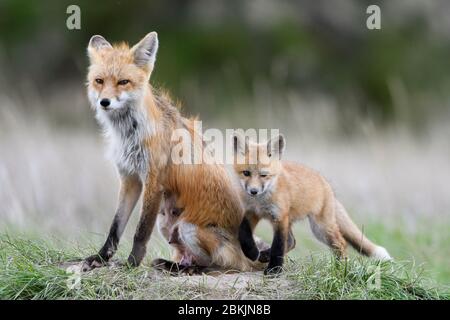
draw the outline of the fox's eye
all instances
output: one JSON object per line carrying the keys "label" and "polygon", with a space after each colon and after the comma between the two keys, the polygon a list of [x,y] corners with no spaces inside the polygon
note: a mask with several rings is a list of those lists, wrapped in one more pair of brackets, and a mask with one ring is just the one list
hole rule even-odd
{"label": "fox's eye", "polygon": [[118,85],[125,85],[129,83],[130,81],[126,79],[118,81]]}
{"label": "fox's eye", "polygon": [[260,177],[264,178],[268,176],[267,174],[260,174]]}
{"label": "fox's eye", "polygon": [[248,170],[244,171],[243,170],[242,174],[247,177],[251,175],[250,171],[246,171]]}
{"label": "fox's eye", "polygon": [[99,84],[103,84],[104,83],[103,79],[98,78],[94,80],[96,81],[95,82]]}

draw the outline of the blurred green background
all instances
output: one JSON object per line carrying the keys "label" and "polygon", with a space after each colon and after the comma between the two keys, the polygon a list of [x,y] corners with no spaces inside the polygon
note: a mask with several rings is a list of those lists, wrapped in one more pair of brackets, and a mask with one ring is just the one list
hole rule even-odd
{"label": "blurred green background", "polygon": [[[323,94],[335,97],[343,111],[340,116],[345,117],[350,109],[381,123],[397,118],[420,126],[423,118],[433,108],[446,108],[450,83],[450,24],[449,20],[450,2],[443,0],[419,1],[402,0],[388,1],[354,0],[317,1],[233,0],[227,1],[185,0],[76,1],[70,0],[54,1],[0,0],[0,62],[3,88],[18,89],[16,84],[32,82],[39,91],[57,88],[64,83],[83,83],[87,64],[85,51],[88,40],[94,34],[101,34],[111,41],[125,40],[134,43],[147,33],[154,30],[159,33],[160,49],[153,82],[168,88],[195,112],[205,112],[200,105],[193,106],[192,86],[206,88],[214,101],[215,113],[227,108],[232,100],[251,95],[255,90],[255,81],[283,91],[293,90],[308,95]],[[381,8],[382,30],[368,30],[366,26],[366,9],[369,4],[378,4]],[[73,3],[81,8],[81,30],[67,30],[66,25],[66,8]],[[431,105],[423,101],[424,96],[432,96],[440,102]],[[401,102],[402,95],[415,94],[413,99]],[[407,113],[402,105],[407,103]]]}

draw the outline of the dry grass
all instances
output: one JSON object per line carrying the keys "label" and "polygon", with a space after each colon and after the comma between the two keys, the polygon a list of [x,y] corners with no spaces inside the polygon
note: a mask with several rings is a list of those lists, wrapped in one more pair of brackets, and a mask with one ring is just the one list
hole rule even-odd
{"label": "dry grass", "polygon": [[[449,217],[450,199],[448,195],[448,182],[450,178],[450,145],[447,140],[450,133],[446,122],[435,122],[418,136],[399,124],[385,128],[378,128],[369,120],[360,119],[352,124],[352,134],[343,134],[339,120],[339,108],[330,101],[305,101],[294,94],[287,99],[273,93],[263,103],[257,99],[237,102],[231,106],[229,115],[205,121],[204,127],[233,128],[246,127],[265,128],[279,128],[287,137],[287,157],[315,168],[330,180],[338,196],[351,211],[358,215],[385,219],[403,217],[412,225],[419,219]],[[68,91],[47,101],[41,98],[23,102],[11,100],[5,95],[0,95],[0,182],[2,186],[0,201],[3,205],[0,212],[3,222],[22,227],[34,226],[37,220],[45,230],[76,231],[89,229],[94,232],[102,231],[114,208],[118,183],[113,165],[104,158],[104,143],[96,130],[92,114],[81,97],[82,93],[75,94],[74,111],[64,106]],[[276,106],[287,104],[286,113],[280,113]],[[60,115],[54,119],[58,105],[68,113],[59,110]],[[210,109],[204,118],[210,118],[214,111]],[[66,222],[61,227],[60,221]],[[50,104],[49,111],[45,109]]]}

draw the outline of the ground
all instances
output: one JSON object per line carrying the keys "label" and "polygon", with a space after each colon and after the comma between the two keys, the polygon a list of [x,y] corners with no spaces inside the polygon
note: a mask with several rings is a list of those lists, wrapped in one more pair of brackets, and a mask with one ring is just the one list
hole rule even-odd
{"label": "ground", "polygon": [[[0,299],[449,299],[448,271],[444,265],[440,266],[438,258],[432,258],[429,262],[418,266],[416,261],[398,259],[394,262],[376,262],[352,253],[348,261],[338,262],[326,249],[304,249],[312,246],[307,241],[315,242],[302,234],[306,230],[296,229],[297,236],[304,244],[303,250],[298,248],[287,259],[285,272],[277,277],[264,277],[261,272],[190,276],[172,276],[153,270],[150,266],[150,259],[159,256],[167,256],[167,251],[150,250],[147,258],[139,268],[131,269],[118,266],[113,262],[109,266],[79,275],[77,260],[92,253],[97,244],[82,245],[69,241],[52,238],[45,239],[28,234],[6,233],[0,236]],[[410,239],[402,239],[407,236],[398,234],[394,231],[377,238],[386,240],[397,238],[397,244],[392,252],[400,258],[399,252],[410,249],[405,243],[415,243],[411,247],[410,257],[430,246],[430,238],[423,235],[410,235]],[[115,261],[124,261],[129,245],[125,244],[121,248]],[[442,263],[448,263],[448,257],[443,257]]]}

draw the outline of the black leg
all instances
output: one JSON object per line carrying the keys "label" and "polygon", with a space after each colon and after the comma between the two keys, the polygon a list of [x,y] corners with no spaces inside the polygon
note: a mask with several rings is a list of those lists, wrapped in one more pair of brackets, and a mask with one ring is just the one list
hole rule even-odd
{"label": "black leg", "polygon": [[259,251],[254,240],[249,220],[245,217],[244,217],[239,230],[239,239],[241,247],[246,257],[253,261],[257,260],[259,255]]}
{"label": "black leg", "polygon": [[277,228],[274,233],[274,237],[270,251],[270,259],[269,264],[265,270],[264,269],[264,274],[276,274],[281,272],[284,259],[284,257],[286,238],[285,233],[279,228]]}
{"label": "black leg", "polygon": [[144,197],[143,201],[144,201],[140,219],[137,228],[134,238],[132,250],[127,260],[129,265],[133,267],[139,266],[146,253],[146,246],[150,238],[153,229],[160,205],[162,197],[162,192],[153,188],[149,188],[145,190]]}
{"label": "black leg", "polygon": [[155,218],[154,214],[147,214],[141,217],[134,238],[132,250],[127,260],[129,265],[133,267],[139,266],[146,253],[146,246],[152,232],[154,223],[155,222]]}
{"label": "black leg", "polygon": [[108,262],[110,258],[114,255],[117,249],[120,237],[118,231],[119,223],[119,219],[117,215],[116,215],[110,228],[108,236],[104,244],[97,254],[87,257],[84,262],[82,271],[88,271],[94,268],[100,267],[101,266]]}
{"label": "black leg", "polygon": [[[261,251],[260,252],[258,260],[259,262],[266,263],[270,261],[271,248],[266,249]],[[287,252],[295,248],[296,244],[296,241],[293,234],[292,230],[289,230],[287,241],[287,245],[286,252]]]}
{"label": "black leg", "polygon": [[270,261],[270,258],[271,248],[270,248],[260,251],[259,258],[258,256],[258,261],[262,263],[266,263]]}
{"label": "black leg", "polygon": [[83,265],[83,271],[88,271],[94,268],[102,266],[106,262],[116,253],[120,238],[125,228],[131,214],[140,196],[142,188],[142,184],[138,176],[123,176],[120,189],[118,206],[106,240],[104,244],[97,254],[91,256],[85,259]]}

